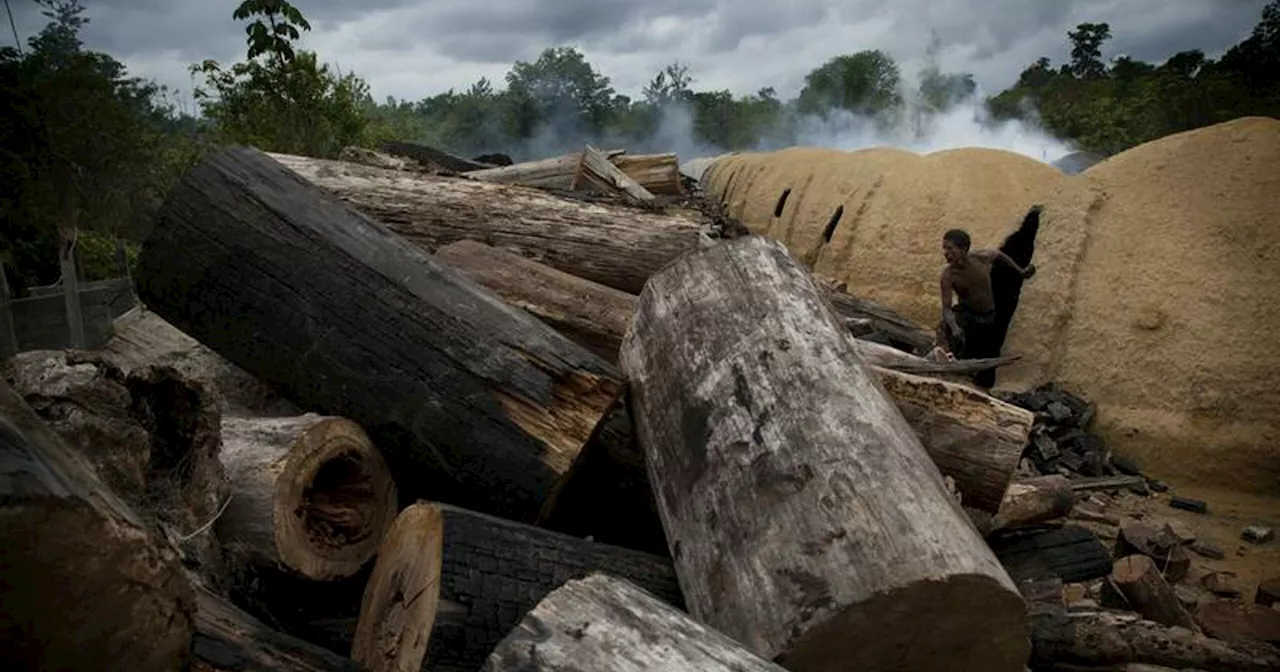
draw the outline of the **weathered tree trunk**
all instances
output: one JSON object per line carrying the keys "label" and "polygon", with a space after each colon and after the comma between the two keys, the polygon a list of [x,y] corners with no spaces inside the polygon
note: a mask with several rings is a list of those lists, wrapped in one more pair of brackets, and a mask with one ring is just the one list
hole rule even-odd
{"label": "weathered tree trunk", "polygon": [[219,410],[224,415],[267,417],[284,417],[302,414],[302,410],[282,396],[280,390],[250,374],[143,307],[139,307],[115,320],[113,337],[98,352],[105,361],[127,373],[148,367],[158,366],[169,367],[209,387],[217,395]]}
{"label": "weathered tree trunk", "polygon": [[1195,624],[1190,614],[1182,606],[1176,593],[1160,573],[1151,559],[1143,555],[1130,555],[1116,561],[1109,581],[1127,601],[1131,608],[1145,618],[1165,625],[1186,627],[1195,630]]}
{"label": "weathered tree trunk", "polygon": [[224,418],[222,424],[223,449],[221,455],[232,485],[232,496],[215,528],[223,542],[254,564],[280,570],[313,580],[326,581],[352,576],[372,557],[398,510],[397,490],[381,454],[358,425],[345,418],[307,414],[288,418]]}
{"label": "weathered tree trunk", "polygon": [[229,494],[226,475],[218,456],[221,444],[220,419],[213,390],[171,368],[162,366],[140,366],[125,372],[104,360],[98,352],[56,350],[23,352],[0,365],[5,380],[81,459],[86,461],[102,484],[144,519],[156,521],[167,530],[185,566],[196,571],[205,582],[218,589],[224,576],[223,555],[206,523],[214,518]]}
{"label": "weathered tree trunk", "polygon": [[1035,415],[1029,411],[999,400],[971,387],[927,377],[876,368],[877,379],[911,427],[927,452],[942,473],[954,479],[965,504],[981,510],[995,511],[999,509],[1018,464],[1034,423]]}
{"label": "weathered tree trunk", "polygon": [[1050,475],[1011,483],[992,522],[992,531],[1003,529],[1013,529],[1068,516],[1074,507],[1075,497],[1069,481],[1066,477],[1059,475]]}
{"label": "weathered tree trunk", "polygon": [[610,161],[652,194],[676,196],[683,196],[685,192],[679,169],[678,156],[674,153],[631,155],[624,154],[613,156]]}
{"label": "weathered tree trunk", "polygon": [[855,344],[859,353],[867,363],[901,372],[940,377],[944,379],[967,383],[970,379],[965,375],[1016,361],[1018,357],[1014,356],[995,358],[941,361],[936,361],[912,354],[891,346],[855,337]]}
{"label": "weathered tree trunk", "polygon": [[434,256],[500,297],[510,305],[526,310],[564,335],[610,362],[616,362],[619,345],[635,307],[635,296],[561,271],[510,252],[471,240],[461,240],[439,248]]}
{"label": "weathered tree trunk", "polygon": [[626,200],[635,204],[647,205],[655,203],[655,196],[612,163],[604,154],[590,145],[586,145],[581,153],[579,165],[574,175],[572,188],[576,190],[585,190],[589,187],[604,193],[619,195]]}
{"label": "weathered tree trunk", "polygon": [[576,672],[582,670],[606,670],[617,672],[785,672],[782,668],[757,656],[729,637],[700,623],[625,580],[601,573],[594,573],[586,578],[569,581],[544,597],[498,645],[481,668],[482,672]]}
{"label": "weathered tree trunk", "polygon": [[1054,613],[1036,617],[1033,621],[1033,670],[1044,664],[1055,663],[1101,666],[1141,663],[1164,666],[1176,669],[1212,670],[1216,672],[1260,672],[1280,669],[1280,655],[1274,647],[1237,642],[1230,643],[1206,637],[1185,628],[1164,626],[1131,614],[1108,612],[1068,612],[1064,609]]}
{"label": "weathered tree trunk", "polygon": [[518,163],[508,166],[482,169],[468,172],[467,178],[488,182],[518,185],[529,187],[559,189],[567,190],[573,188],[574,175],[580,165],[581,157],[580,153],[574,153],[538,160]]}
{"label": "weathered tree trunk", "polygon": [[[398,615],[396,591],[404,588],[438,589],[438,602],[425,646],[427,668],[437,671],[475,671],[497,643],[537,601],[566,581],[600,571],[628,579],[680,608],[683,598],[674,572],[668,559],[600,544],[438,503],[419,502],[402,513],[395,536],[389,536],[379,551],[372,578],[366,587],[360,625],[355,627],[380,644],[391,640],[403,646],[427,632],[410,629],[425,616],[421,613],[406,619]],[[407,656],[386,669],[406,669]]]}
{"label": "weathered tree trunk", "polygon": [[698,211],[670,207],[661,213],[630,206],[567,200],[539,190],[475,180],[416,175],[341,162],[272,153],[273,158],[319,186],[386,224],[391,230],[429,252],[458,240],[471,239],[510,249],[567,273],[627,292],[638,293],[650,275],[680,255],[698,248],[700,233],[712,220]]}
{"label": "weathered tree trunk", "polygon": [[132,509],[103,485],[90,469],[6,382],[0,381],[0,506],[4,518],[0,530],[0,645],[8,669],[73,670],[176,670],[182,668],[191,642],[195,597],[174,549],[153,534]]}
{"label": "weathered tree trunk", "polygon": [[1079,526],[1068,526],[1046,531],[1021,531],[995,535],[987,540],[1010,576],[1018,582],[1059,578],[1066,582],[1084,582],[1105,577],[1110,574],[1113,564],[1110,551],[1092,531]]}
{"label": "weathered tree trunk", "polygon": [[[268,670],[275,672],[362,672],[355,662],[322,648],[271,629],[240,609],[208,592],[200,590],[198,594],[198,610],[196,614],[196,632],[192,642],[193,672],[257,672]],[[145,668],[158,670],[178,668]]]}
{"label": "weathered tree trunk", "polygon": [[631,383],[633,417],[691,615],[791,670],[878,669],[1021,670],[1028,654],[1027,617],[1021,596],[947,490],[942,477],[906,420],[860,360],[805,270],[774,240],[751,236],[722,243],[679,259],[649,280],[622,346],[620,362]]}
{"label": "weathered tree trunk", "polygon": [[880,304],[857,298],[844,292],[844,284],[837,284],[825,279],[818,279],[818,285],[829,305],[856,337],[891,346],[912,354],[923,356],[933,348],[935,338],[932,332]]}
{"label": "weathered tree trunk", "polygon": [[172,190],[142,251],[137,285],[143,301],[168,321],[314,412],[350,418],[369,432],[411,497],[428,496],[519,519],[533,519],[550,486],[562,475],[625,386],[617,369],[407,243],[256,150],[233,146],[210,154]]}

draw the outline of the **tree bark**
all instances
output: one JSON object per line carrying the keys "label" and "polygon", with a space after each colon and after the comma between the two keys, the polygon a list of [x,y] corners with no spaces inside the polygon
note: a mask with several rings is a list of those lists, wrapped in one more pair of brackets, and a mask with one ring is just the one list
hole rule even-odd
{"label": "tree bark", "polygon": [[1160,573],[1151,559],[1143,555],[1130,555],[1116,561],[1110,577],[1111,583],[1125,598],[1130,606],[1145,618],[1165,625],[1186,627],[1195,630],[1195,623],[1191,616],[1182,606],[1176,593]]}
{"label": "tree bark", "polygon": [[606,574],[595,573],[583,579],[572,580],[550,593],[501,641],[480,670],[484,672],[576,672],[580,670],[606,670],[620,672],[785,672],[782,668],[759,657],[729,637],[698,622],[627,581]]}
{"label": "tree bark", "polygon": [[1259,672],[1280,669],[1280,655],[1274,647],[1237,642],[1231,643],[1209,638],[1182,627],[1168,627],[1130,614],[1110,612],[1068,612],[1064,609],[1054,613],[1036,617],[1033,621],[1033,642],[1032,667],[1054,663],[1102,666],[1142,663],[1180,669],[1211,670],[1218,672]]}
{"label": "tree bark", "polygon": [[882,669],[1022,670],[1028,651],[1026,611],[1019,593],[951,496],[915,433],[859,358],[806,271],[775,240],[751,237],[728,241],[679,259],[648,281],[619,358],[631,382],[632,410],[673,556],[693,616],[791,670]]}
{"label": "tree bark", "polygon": [[876,303],[845,294],[843,283],[838,285],[826,279],[817,279],[818,285],[833,311],[852,329],[854,335],[860,338],[891,346],[911,354],[923,356],[933,348],[935,337],[931,331],[900,315],[891,309]]}
{"label": "tree bark", "polygon": [[0,496],[4,522],[0,527],[0,646],[11,669],[84,670],[178,670],[183,666],[191,642],[195,597],[174,549],[151,533],[143,520],[96,477],[89,466],[31,409],[9,385],[0,381]]}
{"label": "tree bark", "polygon": [[488,182],[517,185],[528,187],[568,190],[573,188],[574,175],[580,165],[581,153],[574,153],[538,160],[518,163],[508,166],[487,168],[468,172],[467,178]]}
{"label": "tree bark", "polygon": [[1060,474],[1029,479],[1011,483],[992,522],[992,531],[1004,529],[1013,529],[1068,516],[1074,508],[1075,498],[1068,479]]}
{"label": "tree bark", "polygon": [[1059,578],[1066,582],[1085,582],[1109,576],[1113,564],[1110,551],[1092,531],[1079,526],[1068,526],[1046,531],[1028,530],[995,535],[987,541],[1011,577],[1018,582]]}
{"label": "tree bark", "polygon": [[632,203],[642,205],[651,205],[656,201],[655,196],[612,163],[604,154],[590,145],[586,145],[581,153],[578,167],[574,175],[572,189],[583,190],[587,187],[609,194],[615,194]]}
{"label": "tree bark", "polygon": [[223,450],[220,456],[232,483],[232,496],[216,525],[219,537],[251,563],[277,569],[316,581],[327,581],[353,576],[374,554],[381,539],[394,520],[398,506],[396,487],[384,460],[363,430],[349,419],[307,414],[295,417],[263,419],[225,418],[222,423]]}
{"label": "tree bark", "polygon": [[[193,672],[257,672],[267,670],[274,672],[362,672],[355,662],[312,644],[273,630],[226,601],[204,590],[199,590],[196,618],[196,631],[191,648],[194,659]],[[157,670],[178,668],[147,668]]]}
{"label": "tree bark", "polygon": [[564,335],[610,362],[616,362],[621,339],[634,310],[635,296],[564,272],[513,253],[472,240],[461,240],[439,248],[434,256],[500,297],[509,304],[529,312]]}
{"label": "tree bark", "polygon": [[680,255],[697,249],[702,228],[713,225],[709,217],[698,211],[671,207],[659,212],[630,206],[569,200],[536,189],[474,180],[417,175],[341,162],[272,153],[272,157],[300,175],[380,221],[402,237],[429,252],[464,238],[507,248],[567,273],[627,292],[638,293],[650,275]]}
{"label": "tree bark", "polygon": [[[395,615],[397,609],[378,606],[397,603],[396,590],[404,588],[425,588],[424,596],[438,589],[438,603],[426,645],[426,670],[474,672],[501,639],[544,596],[567,581],[600,571],[628,579],[677,607],[683,608],[681,591],[669,559],[584,540],[439,503],[419,502],[401,513],[396,536],[389,536],[380,550],[371,581],[367,583],[358,631],[366,632],[375,642],[398,641],[401,647],[420,634],[407,626],[423,618],[420,613],[412,620]],[[406,670],[407,656],[393,668]],[[439,565],[432,560],[433,554],[440,555]]]}
{"label": "tree bark", "polygon": [[623,154],[611,157],[610,161],[623,172],[632,178],[649,192],[656,195],[683,196],[685,192],[679,168],[678,158],[675,153],[632,155]]}
{"label": "tree bark", "polygon": [[550,487],[563,474],[625,386],[617,370],[531,316],[517,310],[256,150],[234,146],[210,154],[173,188],[142,251],[137,285],[142,298],[165,319],[314,412],[350,418],[369,432],[412,498],[426,495],[517,519],[532,519]]}
{"label": "tree bark", "polygon": [[1178,539],[1169,534],[1159,531],[1144,523],[1137,521],[1128,521],[1121,526],[1115,543],[1114,557],[1119,558],[1136,554],[1141,554],[1151,558],[1168,581],[1176,583],[1186,577],[1191,567],[1191,559],[1190,554]]}

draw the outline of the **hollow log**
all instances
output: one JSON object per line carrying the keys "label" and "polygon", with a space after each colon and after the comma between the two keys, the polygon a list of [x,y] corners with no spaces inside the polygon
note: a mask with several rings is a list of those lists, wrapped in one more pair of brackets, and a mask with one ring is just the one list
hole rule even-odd
{"label": "hollow log", "polygon": [[0,645],[8,669],[55,670],[178,670],[186,661],[194,627],[195,596],[174,549],[152,533],[142,518],[103,484],[88,465],[35,413],[7,383],[0,381],[0,502],[4,523],[0,527]]}
{"label": "hollow log", "polygon": [[674,153],[635,155],[622,154],[611,157],[610,161],[622,171],[633,179],[648,191],[657,195],[683,196],[685,192],[679,169],[678,156]]}
{"label": "hollow log", "polygon": [[509,304],[529,312],[561,333],[610,362],[615,362],[622,336],[634,310],[635,296],[564,272],[513,253],[472,240],[461,240],[439,248],[434,256],[500,297]]}
{"label": "hollow log", "polygon": [[1010,484],[992,522],[992,530],[1019,528],[1042,522],[1066,517],[1072,512],[1075,502],[1074,493],[1067,478],[1060,475],[1053,475],[1027,479]]}
{"label": "hollow log", "polygon": [[633,417],[691,615],[791,670],[882,669],[1022,670],[1028,653],[1027,617],[1021,596],[955,501],[915,433],[862,362],[807,273],[777,241],[755,236],[724,242],[675,261],[648,281],[622,347],[620,362],[630,381]]}
{"label": "hollow log", "polygon": [[1010,576],[1018,582],[1059,578],[1066,582],[1079,583],[1107,577],[1114,567],[1111,553],[1094,532],[1080,526],[1066,526],[1045,531],[1027,530],[998,533],[988,539],[989,544]]}
{"label": "hollow log", "polygon": [[267,670],[274,672],[361,672],[361,668],[351,660],[320,647],[271,629],[256,619],[224,600],[204,590],[199,590],[196,618],[196,631],[192,641],[193,672],[256,672]]}
{"label": "hollow log", "polygon": [[1109,580],[1132,608],[1145,618],[1165,625],[1185,627],[1195,629],[1195,624],[1190,614],[1183,607],[1177,595],[1150,558],[1144,555],[1129,555],[1116,561]]}
{"label": "hollow log", "polygon": [[631,203],[646,205],[655,203],[655,196],[616,166],[602,153],[587,144],[581,153],[579,163],[574,174],[572,186],[574,190],[594,190],[619,196]]}
{"label": "hollow log", "polygon": [[313,412],[349,418],[370,433],[409,497],[426,495],[517,519],[533,519],[549,488],[568,467],[625,385],[614,367],[425,254],[262,153],[245,147],[229,147],[210,154],[172,189],[142,250],[136,281],[141,298],[164,319],[254,375],[283,389],[289,397]]}
{"label": "hollow log", "polygon": [[345,418],[307,414],[289,418],[225,418],[222,422],[223,449],[220,456],[232,483],[231,497],[215,528],[221,540],[255,564],[281,570],[321,582],[352,576],[372,557],[397,512],[397,490],[381,454],[358,425]]}
{"label": "hollow log", "polygon": [[583,579],[571,580],[550,593],[500,642],[481,668],[482,672],[574,672],[581,670],[607,670],[618,672],[785,672],[782,668],[755,655],[727,636],[698,622],[627,581],[606,574],[595,573]]}
{"label": "hollow log", "polygon": [[[367,661],[380,656],[386,664],[372,666],[372,670],[413,669],[410,655],[425,649],[426,666],[433,670],[474,670],[528,610],[562,583],[600,570],[626,579],[683,609],[682,593],[669,559],[597,543],[435,502],[420,502],[407,508],[397,520],[396,530],[381,547],[365,593],[355,640],[363,643],[352,649]],[[413,614],[403,613],[403,595],[413,598],[412,591],[420,592],[425,600],[432,591],[438,591],[434,617],[425,604],[415,603]],[[381,648],[387,641],[398,654],[388,657]]]}
{"label": "hollow log", "polygon": [[1157,665],[1183,670],[1212,670],[1216,672],[1259,672],[1280,669],[1280,652],[1274,647],[1244,642],[1227,642],[1209,638],[1182,627],[1168,627],[1127,613],[1067,611],[1063,610],[1033,618],[1032,637],[1033,641],[1032,670],[1053,663],[1099,666],[1112,666],[1133,663]]}
{"label": "hollow log", "polygon": [[693,209],[668,208],[659,213],[632,206],[585,202],[560,198],[538,189],[494,183],[478,179],[459,179],[411,174],[348,163],[272,153],[272,157],[300,175],[380,221],[403,238],[429,252],[458,240],[472,239],[507,248],[568,273],[626,292],[638,293],[650,275],[680,255],[698,248],[700,232],[712,223],[709,217]]}

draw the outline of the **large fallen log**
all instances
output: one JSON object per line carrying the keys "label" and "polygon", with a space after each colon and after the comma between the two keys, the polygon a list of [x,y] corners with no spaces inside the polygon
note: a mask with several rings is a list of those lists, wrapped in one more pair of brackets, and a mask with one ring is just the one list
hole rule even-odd
{"label": "large fallen log", "polygon": [[513,253],[472,240],[461,240],[439,248],[434,256],[499,296],[510,305],[526,310],[561,333],[610,362],[615,362],[622,336],[634,310],[635,296],[564,272]]}
{"label": "large fallen log", "polygon": [[1227,642],[1209,638],[1182,627],[1168,627],[1127,613],[1066,611],[1062,609],[1035,617],[1032,622],[1033,651],[1031,661],[1033,669],[1053,663],[1098,666],[1120,666],[1131,663],[1158,665],[1180,670],[1212,670],[1216,672],[1260,672],[1280,669],[1280,650],[1267,645],[1242,642]]}
{"label": "large fallen log", "polygon": [[[522,162],[500,167],[491,167],[467,172],[466,178],[489,182],[565,191],[576,189],[575,181],[583,159],[582,151],[536,160]],[[615,149],[603,151],[597,150],[607,161],[623,154],[624,150]]]}
{"label": "large fallen log", "polygon": [[349,418],[370,433],[408,497],[427,496],[518,519],[533,519],[548,491],[569,466],[624,387],[619,371],[531,316],[511,307],[449,267],[429,257],[262,153],[245,147],[229,147],[210,154],[172,189],[141,252],[136,282],[141,298],[167,321],[315,412]]}
{"label": "large fallen log", "polygon": [[777,241],[755,236],[728,241],[678,259],[648,281],[623,344],[619,362],[630,379],[634,420],[691,615],[791,670],[898,669],[1022,670],[1028,653],[1027,617],[1021,596],[954,500],[915,433],[863,364],[807,273]]}
{"label": "large fallen log", "polygon": [[580,670],[607,670],[618,672],[786,672],[780,667],[760,658],[727,636],[703,625],[627,581],[606,574],[595,573],[585,578],[570,581],[545,596],[497,646],[485,662],[481,672],[576,672]]}
{"label": "large fallen log", "polygon": [[674,196],[684,196],[685,192],[679,169],[678,158],[675,153],[637,155],[621,154],[610,158],[611,162],[652,194]]}
{"label": "large fallen log", "polygon": [[582,151],[580,161],[574,176],[572,186],[573,190],[595,190],[604,193],[617,195],[630,203],[648,205],[655,203],[655,196],[615,165],[603,153],[588,144]]}
{"label": "large fallen log", "polygon": [[[891,360],[888,367],[874,367],[874,372],[944,475],[954,478],[967,506],[993,512],[999,508],[1034,424],[1035,414],[964,385],[893,371]],[[525,309],[579,343],[612,362],[634,312],[637,297],[575,277],[506,251],[473,241],[461,241],[441,248],[435,256],[517,307]],[[876,354],[888,347],[854,340],[860,354],[866,355],[864,348]],[[644,460],[626,460],[641,470]]]}
{"label": "large fallen log", "polygon": [[[195,635],[192,641],[193,672],[256,672],[267,670],[274,672],[361,672],[361,668],[351,660],[312,644],[273,630],[228,602],[204,590],[199,590]],[[178,669],[174,668],[147,668],[152,669]]]}
{"label": "large fallen log", "polygon": [[934,347],[935,335],[930,331],[882,305],[847,294],[843,283],[839,284],[826,279],[817,279],[818,285],[830,306],[855,336],[861,339],[888,345],[912,354],[923,356]]}
{"label": "large fallen log", "polygon": [[386,224],[391,230],[429,252],[455,241],[471,239],[510,249],[568,273],[627,292],[638,293],[650,275],[676,257],[698,248],[700,234],[711,219],[697,211],[670,207],[661,213],[631,206],[581,202],[557,197],[541,190],[475,180],[418,175],[348,163],[272,153],[273,158],[319,186]]}
{"label": "large fallen log", "polygon": [[152,533],[140,517],[98,479],[91,469],[4,381],[0,381],[0,515],[0,646],[8,670],[181,670],[191,643],[195,597],[174,549]]}
{"label": "large fallen log", "polygon": [[205,523],[214,519],[229,495],[226,473],[218,457],[220,446],[220,416],[212,389],[168,366],[144,365],[123,371],[94,351],[24,351],[0,365],[5,380],[78,456],[85,460],[105,487],[121,499],[143,520],[157,522],[176,546],[185,567],[195,571],[210,587],[221,588],[226,574],[222,551]]}
{"label": "large fallen log", "polygon": [[[668,559],[617,547],[600,544],[438,503],[420,502],[403,511],[379,552],[370,581],[366,586],[360,620],[351,636],[329,624],[332,649],[351,645],[353,639],[362,643],[357,650],[367,663],[376,658],[381,661],[370,669],[406,669],[407,658],[386,655],[397,647],[381,648],[387,641],[425,654],[426,665],[433,670],[474,670],[527,611],[544,596],[567,581],[600,571],[627,579],[678,607],[684,607],[678,581]],[[426,602],[410,601],[427,598],[430,591],[438,591],[434,614]],[[411,614],[405,612],[406,607],[419,610]]]}
{"label": "large fallen log", "polygon": [[374,554],[382,538],[394,520],[398,506],[396,487],[382,456],[359,426],[344,418],[307,414],[288,418],[224,418],[222,424],[223,449],[220,457],[232,482],[232,495],[215,527],[220,539],[248,562],[321,582],[353,576]]}

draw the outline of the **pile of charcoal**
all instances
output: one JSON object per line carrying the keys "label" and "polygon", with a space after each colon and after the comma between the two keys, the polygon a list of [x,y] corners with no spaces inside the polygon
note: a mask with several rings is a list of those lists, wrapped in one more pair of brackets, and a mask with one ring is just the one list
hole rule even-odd
{"label": "pile of charcoal", "polygon": [[[1030,440],[1023,456],[1041,475],[1062,474],[1070,478],[1092,478],[1114,476],[1141,476],[1139,466],[1123,456],[1112,455],[1102,439],[1088,430],[1095,414],[1095,406],[1081,397],[1060,389],[1055,383],[1048,383],[1028,392],[997,394],[1004,401],[1032,411],[1036,416]],[[1143,479],[1130,486],[1141,491],[1149,487],[1158,490],[1164,489],[1161,483]]]}

